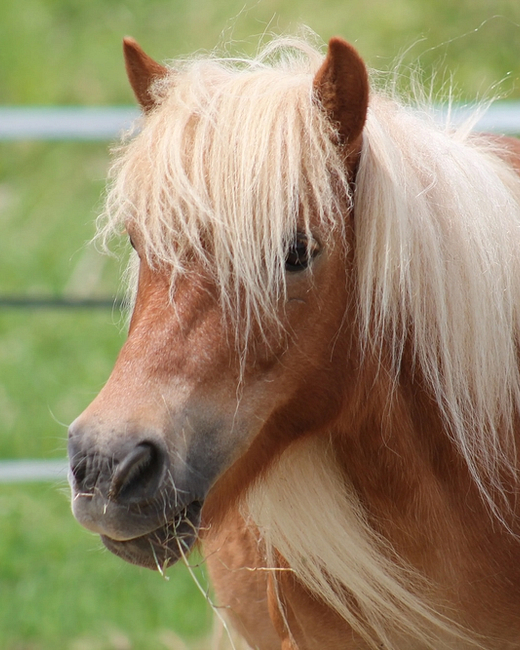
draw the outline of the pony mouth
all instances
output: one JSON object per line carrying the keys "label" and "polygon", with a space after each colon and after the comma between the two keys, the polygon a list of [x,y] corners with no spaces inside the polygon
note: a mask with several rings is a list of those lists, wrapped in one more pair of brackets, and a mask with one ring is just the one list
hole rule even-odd
{"label": "pony mouth", "polygon": [[176,515],[174,520],[163,525],[143,535],[126,540],[120,541],[105,535],[100,535],[102,542],[108,550],[127,562],[164,573],[168,567],[174,564],[189,552],[197,540],[201,517],[202,501],[194,501]]}

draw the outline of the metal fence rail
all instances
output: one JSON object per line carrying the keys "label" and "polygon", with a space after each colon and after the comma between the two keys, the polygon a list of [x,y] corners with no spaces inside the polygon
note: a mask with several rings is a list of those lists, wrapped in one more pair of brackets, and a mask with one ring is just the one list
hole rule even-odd
{"label": "metal fence rail", "polygon": [[[139,110],[132,107],[23,107],[5,107],[0,107],[0,141],[33,140],[41,140],[100,141],[113,139],[128,129],[139,115]],[[485,113],[476,125],[477,130],[513,135],[520,134],[520,101],[496,101]],[[468,117],[472,111],[471,107],[455,105],[452,111],[456,123]],[[446,110],[439,106],[438,114],[440,118],[446,116]]]}
{"label": "metal fence rail", "polygon": [[0,484],[24,482],[46,482],[50,481],[60,485],[67,481],[68,464],[67,460],[55,459],[57,460],[8,460],[0,461]]}
{"label": "metal fence rail", "polygon": [[0,107],[0,141],[33,140],[105,141],[115,138],[122,132],[128,129],[139,115],[138,109],[129,107]]}
{"label": "metal fence rail", "polygon": [[124,303],[124,299],[116,297],[79,298],[52,296],[47,297],[43,296],[12,296],[6,295],[0,297],[0,308],[18,308],[41,309],[108,309],[121,310]]}
{"label": "metal fence rail", "polygon": [[[509,135],[520,135],[520,101],[503,101],[492,104],[488,110],[477,123],[475,129],[481,131]],[[457,117],[467,117],[469,113],[468,109],[456,109]]]}

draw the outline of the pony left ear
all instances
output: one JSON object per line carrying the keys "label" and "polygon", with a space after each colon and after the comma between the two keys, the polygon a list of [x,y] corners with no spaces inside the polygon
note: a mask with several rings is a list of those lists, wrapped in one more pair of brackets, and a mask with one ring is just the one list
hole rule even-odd
{"label": "pony left ear", "polygon": [[150,91],[152,83],[158,78],[165,76],[168,72],[168,69],[155,61],[145,53],[136,41],[133,38],[127,37],[123,39],[123,46],[126,70],[129,81],[135,95],[139,103],[145,112],[149,111],[154,107],[155,103]]}
{"label": "pony left ear", "polygon": [[360,137],[365,123],[368,105],[369,88],[368,75],[365,65],[355,49],[340,37],[334,37],[329,42],[327,57],[314,77],[314,90],[320,103],[332,121],[337,127],[342,144],[355,144]]}

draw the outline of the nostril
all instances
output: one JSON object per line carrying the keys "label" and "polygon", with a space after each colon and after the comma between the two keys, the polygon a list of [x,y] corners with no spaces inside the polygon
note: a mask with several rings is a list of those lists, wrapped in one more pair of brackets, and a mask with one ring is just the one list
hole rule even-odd
{"label": "nostril", "polygon": [[111,474],[112,461],[93,455],[78,455],[78,457],[70,461],[70,468],[73,479],[73,486],[77,492],[84,494],[92,494],[96,488],[101,489],[99,484],[103,482],[103,477]]}
{"label": "nostril", "polygon": [[136,446],[126,457],[121,460],[115,469],[112,478],[109,491],[109,498],[115,501],[129,501],[146,498],[154,493],[160,481],[163,462],[161,453],[153,443],[144,442]]}
{"label": "nostril", "polygon": [[71,462],[71,470],[77,485],[82,486],[85,484],[87,475],[87,462],[85,458],[80,459],[82,460]]}

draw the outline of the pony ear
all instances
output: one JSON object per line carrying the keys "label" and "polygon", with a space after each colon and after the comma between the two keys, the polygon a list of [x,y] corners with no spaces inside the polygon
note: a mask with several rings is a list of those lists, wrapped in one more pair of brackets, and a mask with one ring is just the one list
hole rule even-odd
{"label": "pony ear", "polygon": [[369,88],[368,75],[365,65],[355,49],[340,37],[334,37],[329,42],[327,57],[314,77],[314,88],[317,98],[333,123],[337,126],[340,139],[342,144],[354,144],[360,137],[365,123],[368,105]]}
{"label": "pony ear", "polygon": [[123,48],[127,75],[134,93],[139,103],[145,112],[149,111],[154,107],[155,103],[150,91],[153,81],[164,76],[168,73],[168,69],[155,61],[145,53],[136,41],[133,38],[127,37],[123,39]]}

